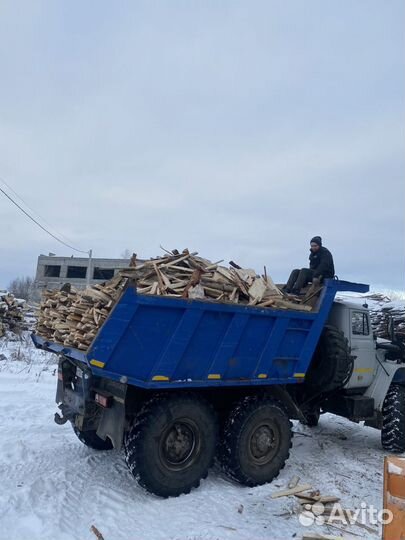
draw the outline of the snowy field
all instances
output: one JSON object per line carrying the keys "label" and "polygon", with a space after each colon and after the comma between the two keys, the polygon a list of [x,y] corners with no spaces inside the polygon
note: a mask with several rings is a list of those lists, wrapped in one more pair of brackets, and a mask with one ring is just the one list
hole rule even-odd
{"label": "snowy field", "polygon": [[339,495],[343,507],[355,510],[363,503],[381,508],[384,453],[380,447],[379,432],[330,415],[323,415],[317,429],[294,424],[294,444],[286,467],[272,484],[254,488],[245,488],[230,482],[215,468],[197,490],[188,495],[164,500],[148,494],[138,486],[125,465],[122,453],[115,451],[100,453],[85,447],[75,436],[69,424],[59,427],[53,421],[56,380],[54,356],[32,349],[29,342],[10,342],[0,339],[0,540],[97,540],[91,529],[92,524],[102,533],[104,540],[138,540],[161,539],[184,540],[240,540],[301,538],[304,533],[313,532],[350,537],[379,538],[378,526],[374,526],[375,533],[356,525],[346,527],[339,524],[340,530],[324,525],[302,526],[298,518],[296,498],[288,497],[272,500],[270,494],[284,487],[295,474],[325,495]]}

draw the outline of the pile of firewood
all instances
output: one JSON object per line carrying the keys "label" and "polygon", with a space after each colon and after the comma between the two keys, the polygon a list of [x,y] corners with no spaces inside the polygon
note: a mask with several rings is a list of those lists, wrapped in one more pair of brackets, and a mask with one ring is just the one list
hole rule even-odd
{"label": "pile of firewood", "polygon": [[254,270],[241,268],[231,261],[229,269],[220,265],[220,261],[214,263],[186,250],[179,254],[176,250],[166,256],[149,260],[121,272],[121,276],[127,278],[136,280],[138,294],[164,295],[182,298],[200,299],[265,306],[272,305],[275,300],[282,298],[282,294],[268,275],[258,276]]}
{"label": "pile of firewood", "polygon": [[14,295],[6,291],[0,291],[0,337],[4,335],[8,331],[18,333],[23,329],[25,300],[15,298]]}
{"label": "pile of firewood", "polygon": [[391,302],[390,298],[384,295],[377,293],[366,296],[369,299],[379,303],[378,304],[370,307],[370,316],[373,329],[377,336],[386,339],[391,339],[390,328],[390,320],[393,319],[394,331],[395,335],[402,340],[405,340],[405,307],[398,302],[398,303]]}
{"label": "pile of firewood", "polygon": [[214,263],[186,250],[181,253],[175,250],[166,255],[137,264],[135,258],[131,259],[131,266],[121,271],[111,280],[99,285],[95,285],[80,292],[67,284],[59,291],[45,291],[41,305],[37,327],[37,333],[48,339],[86,351],[128,282],[135,281],[138,294],[161,295],[187,299],[198,299],[208,301],[227,302],[262,307],[274,307],[280,309],[293,309],[310,311],[312,307],[294,302],[294,299],[285,300],[282,293],[267,274],[266,269],[261,277],[254,270],[241,268],[231,261],[229,269],[219,265],[220,261]]}
{"label": "pile of firewood", "polygon": [[[378,534],[377,529],[360,520],[353,519],[355,511],[349,508],[342,507],[340,496],[330,495],[322,495],[319,489],[314,490],[310,484],[299,483],[301,478],[294,476],[287,485],[285,489],[276,491],[271,494],[271,499],[278,499],[284,497],[294,498],[298,505],[295,505],[286,512],[282,514],[272,514],[281,517],[290,518],[293,513],[298,514],[298,518],[301,525],[308,526],[316,525],[320,528],[324,525],[327,531],[329,527],[348,533],[352,539],[352,535],[364,537],[364,536],[345,527],[356,527],[365,530],[369,533]],[[344,540],[344,536],[332,536],[328,534],[317,534],[310,532],[304,535],[301,540]],[[340,527],[344,524],[345,528]]]}
{"label": "pile of firewood", "polygon": [[68,284],[64,285],[61,290],[51,291],[44,291],[37,321],[36,332],[43,337],[62,344],[76,347],[81,350],[87,350],[95,335],[106,319],[111,309],[117,300],[128,279],[117,276],[107,282],[87,288],[83,291],[79,291]]}

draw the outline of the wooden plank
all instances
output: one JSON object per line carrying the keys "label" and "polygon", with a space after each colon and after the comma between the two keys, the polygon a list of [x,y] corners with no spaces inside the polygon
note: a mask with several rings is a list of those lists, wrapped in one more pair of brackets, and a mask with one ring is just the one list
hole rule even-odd
{"label": "wooden plank", "polygon": [[301,484],[303,485],[298,485],[293,488],[279,491],[271,494],[271,498],[273,499],[292,495],[312,489],[312,486],[309,484]]}
{"label": "wooden plank", "polygon": [[288,483],[287,488],[290,489],[294,488],[298,485],[300,478],[299,476],[295,475],[290,479],[290,480]]}
{"label": "wooden plank", "polygon": [[273,305],[280,308],[285,309],[295,310],[302,311],[312,311],[312,307],[304,305],[294,303],[289,301],[277,299],[276,298]]}

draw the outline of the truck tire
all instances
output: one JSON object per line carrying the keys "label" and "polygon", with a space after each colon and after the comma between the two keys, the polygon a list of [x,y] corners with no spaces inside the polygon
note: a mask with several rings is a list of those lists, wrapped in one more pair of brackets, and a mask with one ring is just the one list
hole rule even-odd
{"label": "truck tire", "polygon": [[405,387],[398,384],[391,384],[384,401],[382,410],[383,422],[381,433],[381,440],[383,448],[389,452],[398,453],[405,452]]}
{"label": "truck tire", "polygon": [[111,440],[108,438],[104,440],[98,437],[95,430],[85,431],[81,431],[75,426],[73,426],[73,430],[80,441],[87,446],[93,449],[102,451],[103,450],[111,450],[113,447]]}
{"label": "truck tire", "polygon": [[342,331],[333,326],[325,326],[319,341],[311,363],[306,375],[305,382],[305,386],[313,392],[329,393],[344,386],[350,378],[352,374],[354,365],[347,339],[345,337]]}
{"label": "truck tire", "polygon": [[135,420],[125,439],[125,456],[128,467],[141,486],[150,492],[162,497],[178,496],[199,486],[201,479],[206,477],[214,459],[218,436],[217,419],[213,408],[205,401],[192,394],[184,395],[157,396],[146,403]]}
{"label": "truck tire", "polygon": [[247,396],[238,402],[231,411],[225,424],[219,455],[219,459],[226,474],[241,484],[252,487],[272,481],[280,472],[289,456],[289,451],[292,445],[292,424],[283,406],[279,401],[263,396]]}

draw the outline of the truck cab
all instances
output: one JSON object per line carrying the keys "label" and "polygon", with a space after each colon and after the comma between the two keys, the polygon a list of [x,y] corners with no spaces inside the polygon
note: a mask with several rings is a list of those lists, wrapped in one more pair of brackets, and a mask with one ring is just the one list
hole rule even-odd
{"label": "truck cab", "polygon": [[[339,329],[345,335],[353,361],[353,366],[350,378],[342,388],[331,396],[327,396],[320,408],[325,412],[331,412],[348,418],[356,422],[364,420],[365,424],[382,430],[382,439],[383,447],[392,451],[398,451],[397,445],[387,444],[387,437],[383,427],[388,425],[387,418],[391,411],[390,400],[400,404],[401,409],[398,420],[403,433],[405,418],[405,361],[403,344],[395,341],[394,335],[392,341],[376,338],[372,330],[369,309],[366,303],[358,303],[344,299],[339,299],[334,302],[328,319],[327,324]],[[394,409],[399,409],[397,404]],[[403,441],[400,449],[403,449]]]}
{"label": "truck cab", "polygon": [[353,302],[345,301],[335,301],[331,311],[328,323],[333,325],[342,330],[348,341],[352,355],[355,356],[352,376],[344,388],[348,389],[361,388],[365,389],[369,387],[373,381],[378,366],[376,342],[372,331],[369,311],[366,304],[361,305]]}

